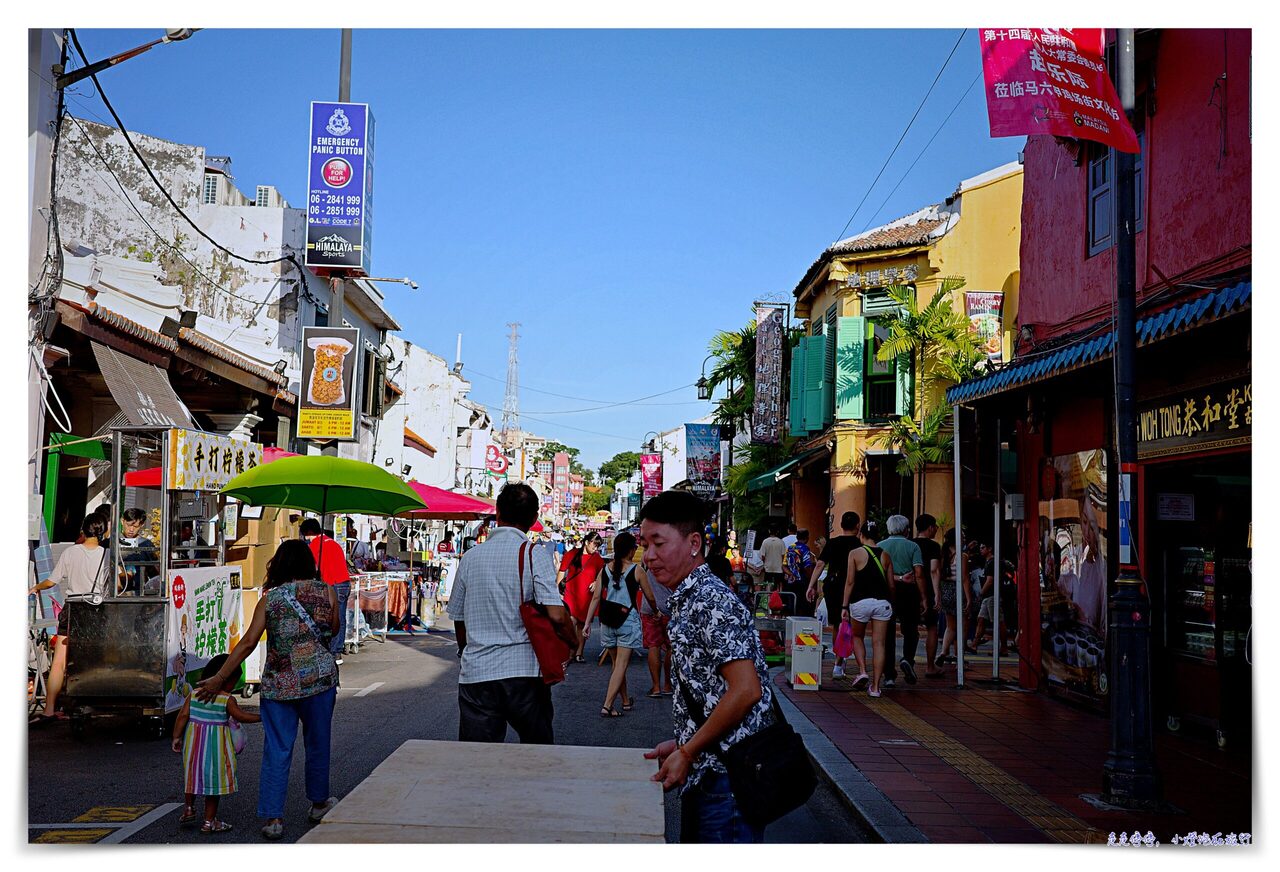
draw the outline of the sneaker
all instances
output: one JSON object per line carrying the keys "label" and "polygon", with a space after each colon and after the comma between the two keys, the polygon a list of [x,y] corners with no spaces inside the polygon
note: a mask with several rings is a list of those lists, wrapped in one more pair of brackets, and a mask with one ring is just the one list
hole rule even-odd
{"label": "sneaker", "polygon": [[896,687],[896,682],[892,679],[884,679],[881,683],[881,689],[891,689]]}
{"label": "sneaker", "polygon": [[338,802],[338,797],[330,797],[320,809],[313,806],[308,810],[308,821],[314,824],[320,822],[324,817]]}
{"label": "sneaker", "polygon": [[878,690],[871,689],[868,693],[869,697],[874,698],[880,698],[882,693]]}
{"label": "sneaker", "polygon": [[869,684],[870,680],[869,675],[864,672],[859,674],[855,679],[853,683],[853,689],[858,689]]}
{"label": "sneaker", "polygon": [[335,664],[338,665],[342,665],[344,661],[342,657],[338,657],[336,658],[335,659]]}
{"label": "sneaker", "polygon": [[903,658],[899,664],[904,675],[907,683],[914,685],[917,680],[916,671],[914,665],[910,660]]}
{"label": "sneaker", "polygon": [[839,665],[835,665],[833,669],[832,674],[832,679],[842,679],[846,677],[845,672],[843,667]]}
{"label": "sneaker", "polygon": [[266,824],[261,830],[262,836],[266,839],[275,841],[281,839],[284,833],[284,828],[282,822],[274,822]]}

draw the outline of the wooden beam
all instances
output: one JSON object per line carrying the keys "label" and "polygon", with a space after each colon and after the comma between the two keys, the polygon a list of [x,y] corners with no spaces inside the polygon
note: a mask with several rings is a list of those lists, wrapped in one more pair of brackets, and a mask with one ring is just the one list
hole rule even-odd
{"label": "wooden beam", "polygon": [[145,362],[167,369],[172,361],[170,355],[149,344],[143,343],[131,337],[104,326],[88,317],[85,313],[60,301],[57,308],[65,325],[89,339],[110,347]]}
{"label": "wooden beam", "polygon": [[175,354],[177,358],[214,374],[226,380],[242,386],[268,397],[274,397],[276,386],[259,377],[237,367],[218,358],[187,345],[181,345]]}

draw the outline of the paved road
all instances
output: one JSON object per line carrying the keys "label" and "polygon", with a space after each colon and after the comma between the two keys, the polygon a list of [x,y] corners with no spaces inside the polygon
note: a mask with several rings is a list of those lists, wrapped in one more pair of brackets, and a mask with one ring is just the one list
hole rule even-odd
{"label": "paved road", "polygon": [[[193,829],[179,829],[176,822],[181,801],[181,760],[164,742],[140,735],[131,724],[95,721],[84,741],[73,739],[66,724],[49,725],[29,733],[29,838],[34,841],[160,843],[208,842]],[[457,726],[455,645],[451,634],[434,632],[413,637],[395,636],[386,644],[371,643],[358,655],[346,657],[333,728],[332,793],[342,797],[407,738],[455,739]],[[635,658],[628,676],[637,707],[623,718],[603,719],[598,714],[607,679],[607,668],[596,667],[592,653],[599,653],[593,639],[588,646],[589,663],[572,667],[567,682],[554,689],[556,740],[562,744],[649,748],[670,735],[670,699],[648,700],[648,670]],[[767,829],[768,842],[863,842],[868,836],[824,783],[808,804]],[[261,745],[260,727],[250,726],[250,744],[238,761],[239,793],[224,799],[219,814],[236,828],[218,841],[260,843],[255,809]],[[303,795],[303,753],[299,739],[293,763],[286,814],[286,841],[294,841],[304,832],[307,803]],[[678,840],[678,803],[674,795],[667,795],[667,841]]]}

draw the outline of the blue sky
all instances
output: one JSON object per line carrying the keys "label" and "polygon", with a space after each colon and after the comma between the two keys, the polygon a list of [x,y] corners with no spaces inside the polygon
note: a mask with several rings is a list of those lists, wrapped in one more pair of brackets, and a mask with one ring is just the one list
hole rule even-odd
{"label": "blue sky", "polygon": [[[840,234],[960,34],[959,30],[876,30],[706,30],[560,31],[356,30],[353,42],[352,100],[369,103],[377,121],[374,272],[410,276],[422,287],[382,286],[407,338],[451,360],[459,331],[475,398],[501,418],[509,321],[521,321],[521,406],[524,428],[581,448],[588,466],[637,447],[646,431],[668,428],[706,413],[692,386],[636,405],[572,414],[553,414],[600,404],[551,394],[619,403],[696,382],[711,335],[746,323],[755,297],[790,293],[810,263]],[[241,191],[273,183],[294,206],[304,204],[309,101],[337,98],[339,30],[212,30],[127,61],[98,77],[129,128],[229,155]],[[1023,138],[990,138],[980,83],[969,92],[933,145],[880,210],[882,203],[981,69],[976,32],[970,30],[890,165],[845,235],[893,219],[949,195],[960,180],[1017,158]],[[92,61],[154,39],[158,30],[79,30]],[[69,108],[87,117],[109,118],[88,82],[77,87]]]}

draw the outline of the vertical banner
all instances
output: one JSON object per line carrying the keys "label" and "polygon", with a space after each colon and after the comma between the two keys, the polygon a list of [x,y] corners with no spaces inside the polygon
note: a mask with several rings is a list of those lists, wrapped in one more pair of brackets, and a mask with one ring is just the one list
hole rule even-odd
{"label": "vertical banner", "polygon": [[687,477],[692,487],[693,492],[701,498],[709,500],[715,497],[720,487],[720,426],[713,424],[691,424],[685,424],[686,436],[686,459]]}
{"label": "vertical banner", "polygon": [[372,227],[371,221],[373,120],[366,103],[312,102],[309,149],[306,261],[307,267],[330,268],[354,274],[370,275]]}
{"label": "vertical banner", "polygon": [[643,501],[645,502],[662,491],[663,484],[662,479],[662,454],[657,453],[640,454],[640,463],[643,487]]}
{"label": "vertical banner", "polygon": [[303,326],[302,346],[302,381],[298,397],[299,406],[297,422],[299,439],[334,439],[348,441],[356,439],[356,405],[358,397],[358,363],[360,355],[359,331],[354,328]]}
{"label": "vertical banner", "polygon": [[999,364],[1002,360],[1002,314],[1003,292],[964,292],[966,314],[969,320],[969,332],[978,337],[989,364]]}
{"label": "vertical banner", "polygon": [[757,304],[756,319],[755,393],[752,411],[751,437],[753,443],[774,444],[780,442],[782,427],[781,398],[783,358],[784,321],[785,307],[765,304]]}
{"label": "vertical banner", "polygon": [[225,566],[174,570],[169,573],[170,604],[168,640],[166,653],[165,712],[173,712],[181,707],[205,664],[215,656],[230,652],[240,640],[243,618],[241,606],[241,568]]}
{"label": "vertical banner", "polygon": [[1126,152],[1139,152],[1137,136],[1124,114],[1104,62],[1105,36],[1103,29],[1032,28],[1028,29],[980,29],[980,41],[991,136],[998,137],[1029,134],[1052,135],[1097,141]]}

